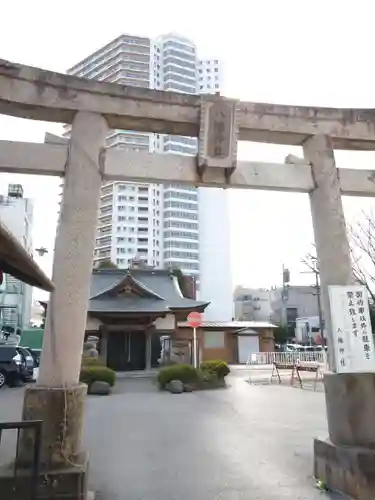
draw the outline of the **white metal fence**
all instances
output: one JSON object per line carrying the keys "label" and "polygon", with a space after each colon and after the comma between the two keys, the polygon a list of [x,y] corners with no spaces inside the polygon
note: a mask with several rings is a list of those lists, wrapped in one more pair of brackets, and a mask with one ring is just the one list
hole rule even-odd
{"label": "white metal fence", "polygon": [[326,364],[326,353],[323,351],[319,351],[315,352],[314,351],[310,352],[264,352],[254,353],[250,354],[249,358],[247,362],[247,367],[267,365],[272,365],[273,363],[284,364],[288,364],[310,362],[315,362],[321,364]]}

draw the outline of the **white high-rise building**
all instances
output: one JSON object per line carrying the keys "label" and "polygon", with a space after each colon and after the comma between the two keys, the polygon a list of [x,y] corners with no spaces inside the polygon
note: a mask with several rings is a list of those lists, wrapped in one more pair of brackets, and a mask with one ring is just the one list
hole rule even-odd
{"label": "white high-rise building", "polygon": [[[151,52],[150,45],[151,43],[149,38],[121,35],[68,70],[68,74],[102,81],[145,88],[149,88],[151,83]],[[149,150],[150,135],[137,132],[118,130],[112,130],[107,137],[107,147],[130,148],[137,150]],[[70,130],[70,126],[66,128],[67,132]]]}
{"label": "white high-rise building", "polygon": [[[103,185],[99,212],[96,248],[94,260],[98,262],[110,259],[120,267],[127,267],[132,259],[140,258],[149,264],[159,267],[178,267],[185,273],[194,275],[197,280],[200,298],[213,302],[205,313],[206,319],[219,320],[230,320],[232,316],[232,288],[230,268],[229,235],[229,221],[226,191],[172,184],[160,185],[113,182]],[[220,64],[217,59],[199,60],[195,44],[190,40],[175,34],[161,35],[153,40],[141,37],[122,35],[68,70],[68,74],[122,84],[191,94],[219,92],[221,84]],[[107,136],[107,147],[128,148],[166,154],[196,155],[197,149],[197,138],[114,130]],[[220,224],[216,223],[220,214]]]}
{"label": "white high-rise building", "polygon": [[[33,207],[32,200],[23,197],[23,190],[21,184],[9,184],[7,195],[0,195],[0,218],[3,223],[26,250],[32,255],[33,250],[32,241]],[[32,287],[9,275],[5,275],[4,285],[0,294],[0,321],[2,326],[9,326],[22,328],[30,326],[32,298]]]}

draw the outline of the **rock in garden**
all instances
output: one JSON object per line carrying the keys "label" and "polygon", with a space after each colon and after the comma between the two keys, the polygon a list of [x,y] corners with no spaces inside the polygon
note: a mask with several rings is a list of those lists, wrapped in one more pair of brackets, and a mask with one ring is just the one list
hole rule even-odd
{"label": "rock in garden", "polygon": [[84,343],[83,352],[83,357],[86,358],[98,358],[99,353],[96,347],[96,344],[92,342],[86,342]]}
{"label": "rock in garden", "polygon": [[106,395],[110,394],[111,390],[111,386],[106,382],[102,381],[96,381],[91,384],[89,391],[90,394],[101,395]]}
{"label": "rock in garden", "polygon": [[169,382],[168,387],[169,392],[170,392],[173,394],[178,394],[183,393],[184,389],[183,383],[181,381],[177,380],[173,380]]}

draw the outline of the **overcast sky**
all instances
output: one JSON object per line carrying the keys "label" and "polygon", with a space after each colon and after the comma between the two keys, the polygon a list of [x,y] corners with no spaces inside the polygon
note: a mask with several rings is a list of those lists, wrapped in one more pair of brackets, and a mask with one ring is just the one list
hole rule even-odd
{"label": "overcast sky", "polygon": [[[285,104],[351,107],[375,107],[373,23],[375,8],[371,0],[343,1],[337,0],[233,0],[226,2],[191,0],[187,2],[139,0],[135,2],[109,0],[102,2],[67,0],[58,3],[44,0],[16,0],[0,5],[0,58],[62,72],[121,33],[126,33],[151,37],[172,31],[195,40],[200,55],[222,59],[224,69],[224,95],[244,100]],[[233,284],[268,287],[280,282],[282,262],[291,268],[292,283],[310,281],[309,277],[301,274],[300,258],[308,251],[313,240],[308,195],[248,191],[230,191],[231,237]],[[58,179],[4,175],[0,177],[0,191],[5,191],[8,182],[22,182],[28,197],[35,199],[34,245],[52,249],[56,223]],[[29,121],[0,116],[0,140],[43,141],[45,131],[60,133],[61,125]],[[282,162],[288,153],[301,154],[300,148],[245,143],[239,146],[240,159]],[[342,167],[373,168],[375,153],[340,152],[336,154],[337,165]],[[364,209],[373,205],[372,200],[345,198],[344,203],[347,217],[352,220]],[[38,262],[48,271],[51,266],[51,255]]]}

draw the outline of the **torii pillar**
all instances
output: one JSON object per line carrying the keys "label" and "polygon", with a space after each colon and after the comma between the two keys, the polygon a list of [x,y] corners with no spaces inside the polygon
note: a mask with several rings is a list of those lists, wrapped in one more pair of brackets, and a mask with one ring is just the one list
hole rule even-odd
{"label": "torii pillar", "polygon": [[[63,197],[56,239],[53,278],[56,289],[51,295],[47,315],[39,377],[35,386],[28,387],[25,392],[23,411],[23,420],[43,420],[41,460],[41,471],[52,479],[44,484],[46,497],[68,500],[85,500],[87,458],[81,447],[84,406],[87,386],[79,382],[80,371],[93,259],[98,208],[102,181],[102,154],[108,129],[106,121],[101,115],[85,112],[78,112],[73,121],[66,166]],[[20,464],[32,462],[31,431],[26,431],[21,435],[19,459]]]}
{"label": "torii pillar", "polygon": [[329,352],[329,360],[332,373],[326,374],[324,381],[329,439],[314,439],[314,472],[317,479],[322,480],[329,489],[336,490],[356,499],[365,500],[374,500],[375,494],[375,373],[336,373],[337,361],[334,357],[332,324],[328,292],[328,285],[350,285],[354,283],[350,253],[341,196],[338,173],[335,163],[333,147],[330,138],[324,135],[316,135],[306,140],[303,146],[305,159],[310,163],[315,186],[310,195],[310,200],[316,248],[320,270]]}

